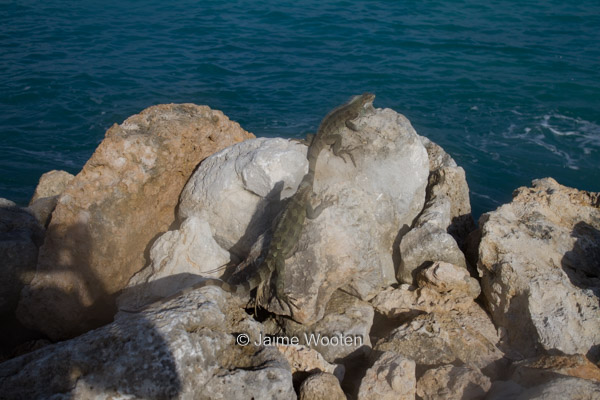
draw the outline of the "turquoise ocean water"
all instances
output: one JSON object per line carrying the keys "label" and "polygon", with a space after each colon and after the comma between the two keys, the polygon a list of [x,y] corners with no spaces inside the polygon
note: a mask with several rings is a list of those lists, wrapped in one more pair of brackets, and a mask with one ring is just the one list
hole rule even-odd
{"label": "turquoise ocean water", "polygon": [[0,1],[0,195],[26,205],[41,174],[52,169],[64,169],[76,174],[92,153],[108,127],[149,106],[161,103],[193,102],[217,108],[258,136],[298,137],[315,130],[324,114],[353,94],[369,91],[376,93],[375,106],[392,108],[408,116],[417,131],[442,145],[467,172],[475,216],[510,200],[512,191],[538,177],[553,176],[562,184],[600,192],[600,1],[580,0],[575,5],[562,1],[394,1],[390,0],[356,1],[154,1]]}

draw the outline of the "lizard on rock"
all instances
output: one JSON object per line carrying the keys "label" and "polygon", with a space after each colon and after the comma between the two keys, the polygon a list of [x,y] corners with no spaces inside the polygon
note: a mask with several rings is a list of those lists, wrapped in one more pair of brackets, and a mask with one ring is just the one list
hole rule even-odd
{"label": "lizard on rock", "polygon": [[[345,104],[336,108],[326,115],[320,125],[316,135],[312,139],[308,148],[307,157],[309,164],[309,171],[303,178],[296,192],[288,201],[283,210],[279,215],[273,229],[273,234],[263,261],[251,277],[245,282],[234,285],[219,279],[208,278],[190,286],[179,292],[149,305],[134,310],[123,308],[119,310],[130,313],[136,313],[157,304],[171,300],[191,291],[207,286],[217,286],[228,292],[241,295],[247,295],[256,287],[270,284],[271,278],[274,272],[276,283],[275,287],[277,299],[290,303],[290,299],[284,294],[284,281],[282,277],[285,266],[285,260],[292,256],[300,238],[306,218],[312,219],[318,217],[325,207],[329,206],[332,202],[331,198],[326,199],[317,207],[313,208],[310,199],[313,193],[314,176],[317,158],[326,146],[331,146],[333,152],[337,157],[341,154],[348,154],[354,160],[349,150],[341,150],[341,131],[346,127],[353,130],[359,131],[352,121],[365,114],[372,109],[372,105],[375,95],[367,93],[353,97]],[[259,294],[265,292],[259,289],[259,293],[254,305],[267,301]]]}
{"label": "lizard on rock", "polygon": [[[286,205],[276,220],[277,221],[273,229],[273,234],[263,261],[251,277],[245,282],[234,285],[219,279],[209,278],[196,283],[174,294],[149,305],[136,309],[122,308],[118,310],[130,313],[136,313],[152,306],[171,300],[191,291],[207,286],[217,286],[228,292],[240,295],[247,295],[255,288],[262,284],[268,284],[273,272],[282,273],[285,264],[285,260],[293,254],[301,234],[305,219],[318,217],[325,207],[332,203],[329,199],[324,201],[314,209],[310,201],[314,178],[313,174],[309,172],[303,178],[295,194],[290,197]],[[278,286],[277,290],[278,298],[285,298],[282,288]],[[262,301],[258,298],[256,304]]]}
{"label": "lizard on rock", "polygon": [[346,103],[334,109],[325,116],[320,125],[316,134],[310,139],[306,139],[310,142],[307,156],[309,163],[309,172],[315,173],[317,159],[325,146],[330,146],[334,155],[339,156],[343,154],[348,154],[355,165],[354,159],[349,149],[341,149],[342,141],[341,133],[344,128],[348,128],[354,131],[359,131],[358,127],[354,124],[354,120],[365,115],[369,112],[373,112],[373,102],[376,96],[371,93],[365,93],[361,95],[354,96]]}

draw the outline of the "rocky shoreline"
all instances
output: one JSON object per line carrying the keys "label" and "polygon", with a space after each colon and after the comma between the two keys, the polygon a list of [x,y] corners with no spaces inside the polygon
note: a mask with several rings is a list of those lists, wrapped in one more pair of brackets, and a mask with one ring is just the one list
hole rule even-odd
{"label": "rocky shoreline", "polygon": [[[255,247],[307,171],[306,145],[291,140],[256,138],[217,110],[191,104],[155,105],[113,127],[77,177],[57,170],[43,175],[27,209],[0,198],[0,314],[3,340],[0,368],[0,398],[120,398],[391,399],[599,399],[600,393],[600,194],[565,187],[548,177],[515,191],[512,202],[473,221],[465,172],[440,146],[417,134],[404,116],[386,108],[359,119],[360,132],[344,132],[344,145],[355,150],[351,163],[325,150],[318,162],[314,190],[317,199],[332,198],[336,201],[315,220],[307,220],[295,254],[286,261],[282,281],[293,306],[274,298],[255,315],[251,300],[212,286],[183,291],[206,278],[227,278]],[[150,305],[140,313],[117,311]]]}

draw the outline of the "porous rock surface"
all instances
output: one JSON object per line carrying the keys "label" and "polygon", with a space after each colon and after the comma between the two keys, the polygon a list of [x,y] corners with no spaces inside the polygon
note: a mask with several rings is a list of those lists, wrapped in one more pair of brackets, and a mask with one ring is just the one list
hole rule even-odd
{"label": "porous rock surface", "polygon": [[46,233],[45,241],[40,250],[37,272],[30,285],[23,291],[17,314],[23,323],[42,332],[55,339],[69,338],[110,321],[114,312],[114,298],[116,293],[125,286],[130,277],[146,264],[145,254],[148,244],[160,233],[166,231],[175,219],[175,209],[181,190],[198,163],[207,156],[224,147],[253,136],[229,119],[222,112],[191,104],[170,104],[151,107],[108,130],[104,139],[78,175],[70,182],[60,196]]}
{"label": "porous rock surface", "polygon": [[416,393],[424,400],[472,400],[483,399],[485,395],[491,386],[490,378],[482,374],[480,370],[472,366],[465,365],[461,366],[457,366],[449,364],[427,370],[418,381]]}
{"label": "porous rock surface", "polygon": [[40,178],[29,204],[31,205],[36,201],[42,198],[52,197],[60,195],[72,181],[75,177],[71,174],[65,171],[59,170],[53,170],[43,174]]}
{"label": "porous rock surface", "polygon": [[53,170],[43,174],[40,178],[28,208],[37,219],[43,227],[47,227],[51,218],[51,215],[57,204],[59,196],[73,180],[75,176],[65,171],[57,170]]}
{"label": "porous rock surface", "polygon": [[[320,352],[328,362],[337,362],[368,354],[372,346],[369,334],[373,323],[374,311],[371,305],[341,291],[335,291],[327,305],[323,318],[311,325],[304,325],[288,319],[284,319],[284,330],[286,335],[298,337],[302,340],[310,339],[312,343],[303,343]],[[333,338],[341,338],[337,341],[332,342],[328,340],[324,342],[316,338],[320,337]]]}
{"label": "porous rock surface", "polygon": [[[274,346],[257,346],[253,344],[263,332],[261,325],[248,316],[227,293],[215,287],[207,287],[189,293],[161,306],[139,314],[119,314],[114,322],[69,341],[61,342],[0,364],[0,397],[13,398],[50,398],[59,394],[65,398],[200,399],[250,398],[263,399],[291,399],[295,397],[289,364]],[[251,343],[244,346],[235,343],[239,332],[248,333]]]}
{"label": "porous rock surface", "polygon": [[502,330],[504,343],[521,357],[532,357],[548,351],[559,351],[566,354],[586,354],[595,360],[599,359],[600,331],[598,323],[600,319],[600,195],[566,187],[549,178],[534,181],[531,188],[522,187],[517,190],[511,203],[501,206],[495,211],[483,216],[480,221],[481,239],[478,268],[482,278],[482,288],[494,322]]}
{"label": "porous rock surface", "polygon": [[495,329],[485,312],[475,302],[469,310],[460,312],[452,311],[445,313],[433,313],[420,315],[395,329],[386,337],[379,340],[373,349],[380,351],[391,351],[415,361],[417,366],[429,368],[441,365],[454,363],[471,364],[480,369],[487,368],[493,370],[495,364],[503,357],[503,353],[496,347],[498,340]]}
{"label": "porous rock surface", "polygon": [[417,315],[423,312],[429,313],[434,312],[447,312],[453,310],[467,310],[474,306],[474,299],[480,295],[480,286],[476,279],[470,277],[467,269],[445,262],[437,262],[420,271],[417,277],[417,286],[403,284],[396,288],[388,287],[370,301],[377,311],[391,318],[410,315]]}
{"label": "porous rock surface", "polygon": [[382,400],[408,400],[415,399],[416,388],[415,367],[414,361],[392,352],[383,352],[377,359],[371,367],[367,370],[365,375],[361,382],[358,394],[358,399],[361,400],[377,399]]}
{"label": "porous rock surface", "polygon": [[329,373],[324,372],[320,372],[312,375],[305,380],[300,387],[300,393],[298,397],[299,400],[346,400],[346,396],[340,386],[339,382],[335,376]]}

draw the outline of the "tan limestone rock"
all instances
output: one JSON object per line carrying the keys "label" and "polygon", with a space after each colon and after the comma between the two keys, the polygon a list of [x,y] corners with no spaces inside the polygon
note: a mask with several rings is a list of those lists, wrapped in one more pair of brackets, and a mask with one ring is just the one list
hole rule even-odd
{"label": "tan limestone rock", "polygon": [[424,400],[470,400],[483,399],[485,395],[491,386],[491,381],[487,376],[483,375],[480,370],[472,366],[455,366],[450,364],[431,369],[426,371],[417,383],[417,394]]}
{"label": "tan limestone rock", "polygon": [[253,137],[236,123],[229,120],[222,112],[191,104],[170,104],[151,107],[129,118],[120,125],[113,125],[88,162],[60,196],[47,231],[45,243],[40,249],[37,273],[30,286],[24,289],[18,310],[19,319],[27,325],[41,330],[54,339],[71,337],[110,321],[114,312],[114,297],[126,284],[130,277],[144,266],[149,245],[158,234],[166,231],[175,220],[175,210],[181,190],[198,163],[212,153],[229,145]]}
{"label": "tan limestone rock", "polygon": [[372,399],[383,400],[410,400],[415,398],[416,385],[415,370],[415,362],[400,355],[390,352],[384,352],[378,358],[372,367],[368,369],[364,377],[361,382],[358,395],[358,400],[368,400]]}
{"label": "tan limestone rock", "polygon": [[532,387],[552,380],[562,376],[570,376],[600,382],[600,368],[590,361],[583,355],[543,355],[538,357],[517,362],[512,365],[513,374],[510,379],[525,387]]}
{"label": "tan limestone rock", "polygon": [[346,400],[346,397],[340,386],[339,382],[335,376],[325,372],[314,374],[307,378],[302,384],[300,388],[300,394],[298,398],[301,400]]}
{"label": "tan limestone rock", "polygon": [[539,355],[551,350],[558,350],[567,354],[585,354],[595,360],[600,359],[600,330],[598,326],[600,311],[598,299],[600,286],[600,194],[585,192],[559,185],[554,179],[535,180],[531,188],[522,187],[515,192],[513,201],[482,217],[480,223],[482,237],[479,252],[478,269],[482,278],[482,289],[495,324],[502,330],[505,344],[521,358]]}
{"label": "tan limestone rock", "polygon": [[380,351],[392,351],[415,361],[418,366],[437,366],[443,364],[460,363],[471,364],[480,369],[495,369],[494,365],[503,358],[503,354],[496,346],[498,340],[494,327],[486,314],[476,303],[469,310],[460,312],[452,311],[444,313],[434,313],[421,315],[395,329],[386,337],[378,341],[374,349]]}
{"label": "tan limestone rock", "polygon": [[480,288],[476,279],[470,277],[467,269],[445,262],[437,262],[420,272],[417,276],[417,287],[403,284],[396,288],[387,288],[370,301],[377,311],[391,318],[413,315],[423,312],[445,312],[453,310],[465,310],[474,306],[473,300],[480,294]]}
{"label": "tan limestone rock", "polygon": [[333,364],[326,361],[320,353],[307,346],[291,344],[281,344],[276,346],[277,348],[287,360],[290,365],[292,374],[296,374],[298,372],[306,372],[311,373],[320,372],[324,372],[332,374],[336,376],[340,382],[344,379],[345,367],[340,364]]}
{"label": "tan limestone rock", "polygon": [[75,176],[65,171],[59,170],[53,170],[43,174],[40,178],[37,186],[31,199],[29,205],[33,204],[37,200],[43,198],[57,196],[61,194],[72,181],[75,177]]}

